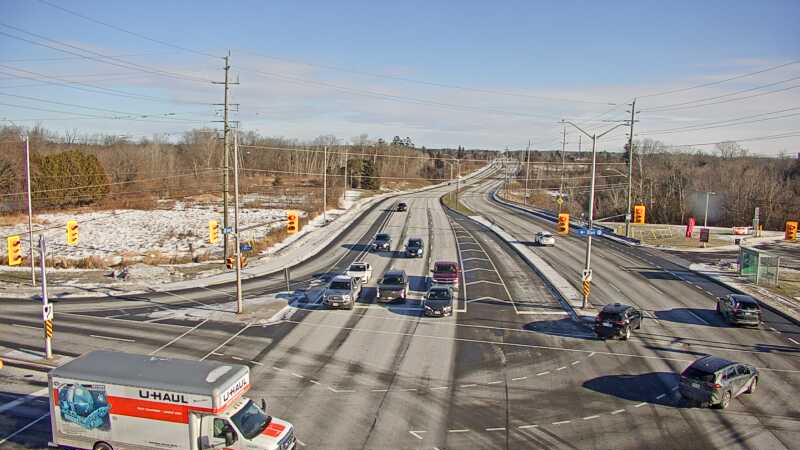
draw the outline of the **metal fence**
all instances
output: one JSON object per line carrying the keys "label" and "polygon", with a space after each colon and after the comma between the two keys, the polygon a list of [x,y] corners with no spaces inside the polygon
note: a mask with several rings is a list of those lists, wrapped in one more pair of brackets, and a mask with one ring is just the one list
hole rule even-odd
{"label": "metal fence", "polygon": [[739,260],[739,271],[740,275],[745,277],[756,285],[771,286],[778,286],[780,267],[780,257],[768,253],[754,248],[740,247]]}

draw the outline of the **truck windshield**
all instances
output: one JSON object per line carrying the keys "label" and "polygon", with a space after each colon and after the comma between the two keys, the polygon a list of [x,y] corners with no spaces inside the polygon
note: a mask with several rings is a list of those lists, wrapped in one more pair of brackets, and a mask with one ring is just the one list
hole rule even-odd
{"label": "truck windshield", "polygon": [[457,271],[455,266],[451,264],[436,264],[434,268],[434,272],[441,273],[456,273],[456,270]]}
{"label": "truck windshield", "polygon": [[391,285],[399,285],[403,284],[403,280],[402,277],[398,276],[387,276],[385,277],[384,277],[380,284]]}
{"label": "truck windshield", "polygon": [[232,416],[232,420],[241,433],[246,439],[250,440],[261,433],[269,424],[272,418],[268,416],[250,400],[247,404]]}
{"label": "truck windshield", "polygon": [[331,283],[329,288],[332,290],[349,290],[351,286],[350,287],[350,282],[344,281],[335,281]]}

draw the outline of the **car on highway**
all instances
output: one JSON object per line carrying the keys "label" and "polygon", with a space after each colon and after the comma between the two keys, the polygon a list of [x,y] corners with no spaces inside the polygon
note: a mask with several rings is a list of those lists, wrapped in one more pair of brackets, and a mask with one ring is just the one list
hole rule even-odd
{"label": "car on highway", "polygon": [[555,246],[555,239],[551,232],[542,231],[535,234],[534,239],[534,243],[539,246]]}
{"label": "car on highway", "polygon": [[362,285],[366,284],[370,281],[372,273],[372,268],[369,263],[361,262],[355,262],[351,264],[346,272],[346,275],[354,279],[357,279],[361,281]]}
{"label": "car on highway", "polygon": [[756,327],[760,326],[762,319],[762,313],[758,301],[751,296],[740,294],[730,294],[726,296],[718,298],[716,307],[716,311],[720,314],[730,323],[736,325],[754,326]]}
{"label": "car on highway", "polygon": [[424,254],[424,241],[420,238],[410,238],[407,243],[405,247],[405,255],[410,258],[417,257],[422,257]]}
{"label": "car on highway", "polygon": [[432,275],[431,277],[434,284],[449,284],[457,287],[459,283],[459,279],[460,269],[458,263],[451,261],[436,261],[431,269]]}
{"label": "car on highway", "polygon": [[451,315],[453,310],[453,289],[449,286],[432,286],[425,295],[423,302],[423,311],[426,316],[435,317],[441,317]]}
{"label": "car on highway", "polygon": [[399,202],[397,206],[397,211],[400,212],[407,211],[408,207],[407,203],[403,202]]}
{"label": "car on highway", "polygon": [[594,326],[595,332],[599,338],[604,339],[618,337],[623,340],[630,339],[631,330],[636,329],[640,329],[643,316],[641,312],[633,306],[617,303],[605,305],[596,317]]}
{"label": "car on highway", "polygon": [[375,236],[372,245],[372,251],[391,251],[391,235],[384,233],[380,233]]}
{"label": "car on highway", "polygon": [[359,298],[362,288],[362,284],[360,279],[356,279],[346,275],[338,275],[333,278],[323,293],[323,304],[328,307],[335,308],[342,307],[348,309],[353,309],[355,303]]}
{"label": "car on highway", "polygon": [[407,298],[409,287],[409,280],[405,270],[391,269],[384,273],[382,277],[378,282],[376,296],[377,302],[393,302],[399,300],[403,301]]}
{"label": "car on highway", "polygon": [[732,399],[743,393],[753,394],[757,387],[759,374],[757,369],[752,365],[734,362],[722,358],[708,355],[698,359],[681,373],[679,385],[679,392],[684,399],[691,404],[698,404],[702,406],[710,406],[724,409],[728,407]]}

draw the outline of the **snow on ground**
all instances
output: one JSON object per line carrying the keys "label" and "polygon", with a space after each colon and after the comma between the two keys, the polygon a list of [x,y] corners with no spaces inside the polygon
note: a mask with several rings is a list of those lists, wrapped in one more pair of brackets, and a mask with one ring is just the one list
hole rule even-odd
{"label": "snow on ground", "polygon": [[[169,209],[143,210],[120,210],[84,213],[49,213],[36,215],[34,229],[53,228],[45,233],[48,243],[48,254],[71,258],[80,258],[89,256],[142,255],[161,253],[167,255],[188,255],[190,250],[197,254],[217,255],[222,249],[222,230],[223,216],[221,207],[216,205],[188,204],[177,202]],[[284,219],[286,213],[284,209],[270,209],[240,208],[240,227],[247,227]],[[79,224],[79,241],[77,246],[71,247],[66,245],[65,223],[71,219],[77,220]],[[0,235],[20,234],[23,238],[23,245],[27,248],[27,223],[10,227],[0,227]],[[281,222],[242,232],[242,240],[255,239],[267,234],[270,227],[282,226]],[[217,220],[220,227],[220,241],[216,244],[209,244],[208,220]],[[233,211],[230,210],[230,223],[233,223]]]}

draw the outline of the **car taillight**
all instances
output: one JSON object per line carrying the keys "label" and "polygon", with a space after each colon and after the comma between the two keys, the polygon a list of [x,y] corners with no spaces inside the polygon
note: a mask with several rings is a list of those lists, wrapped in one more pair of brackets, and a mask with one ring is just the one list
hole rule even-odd
{"label": "car taillight", "polygon": [[613,323],[617,325],[623,325],[627,322],[623,321],[614,321]]}
{"label": "car taillight", "polygon": [[713,389],[719,389],[722,387],[721,384],[717,383],[710,383],[709,381],[708,386],[709,387]]}
{"label": "car taillight", "polygon": [[594,322],[601,322],[602,319],[598,316],[596,316],[594,320],[596,321]]}

